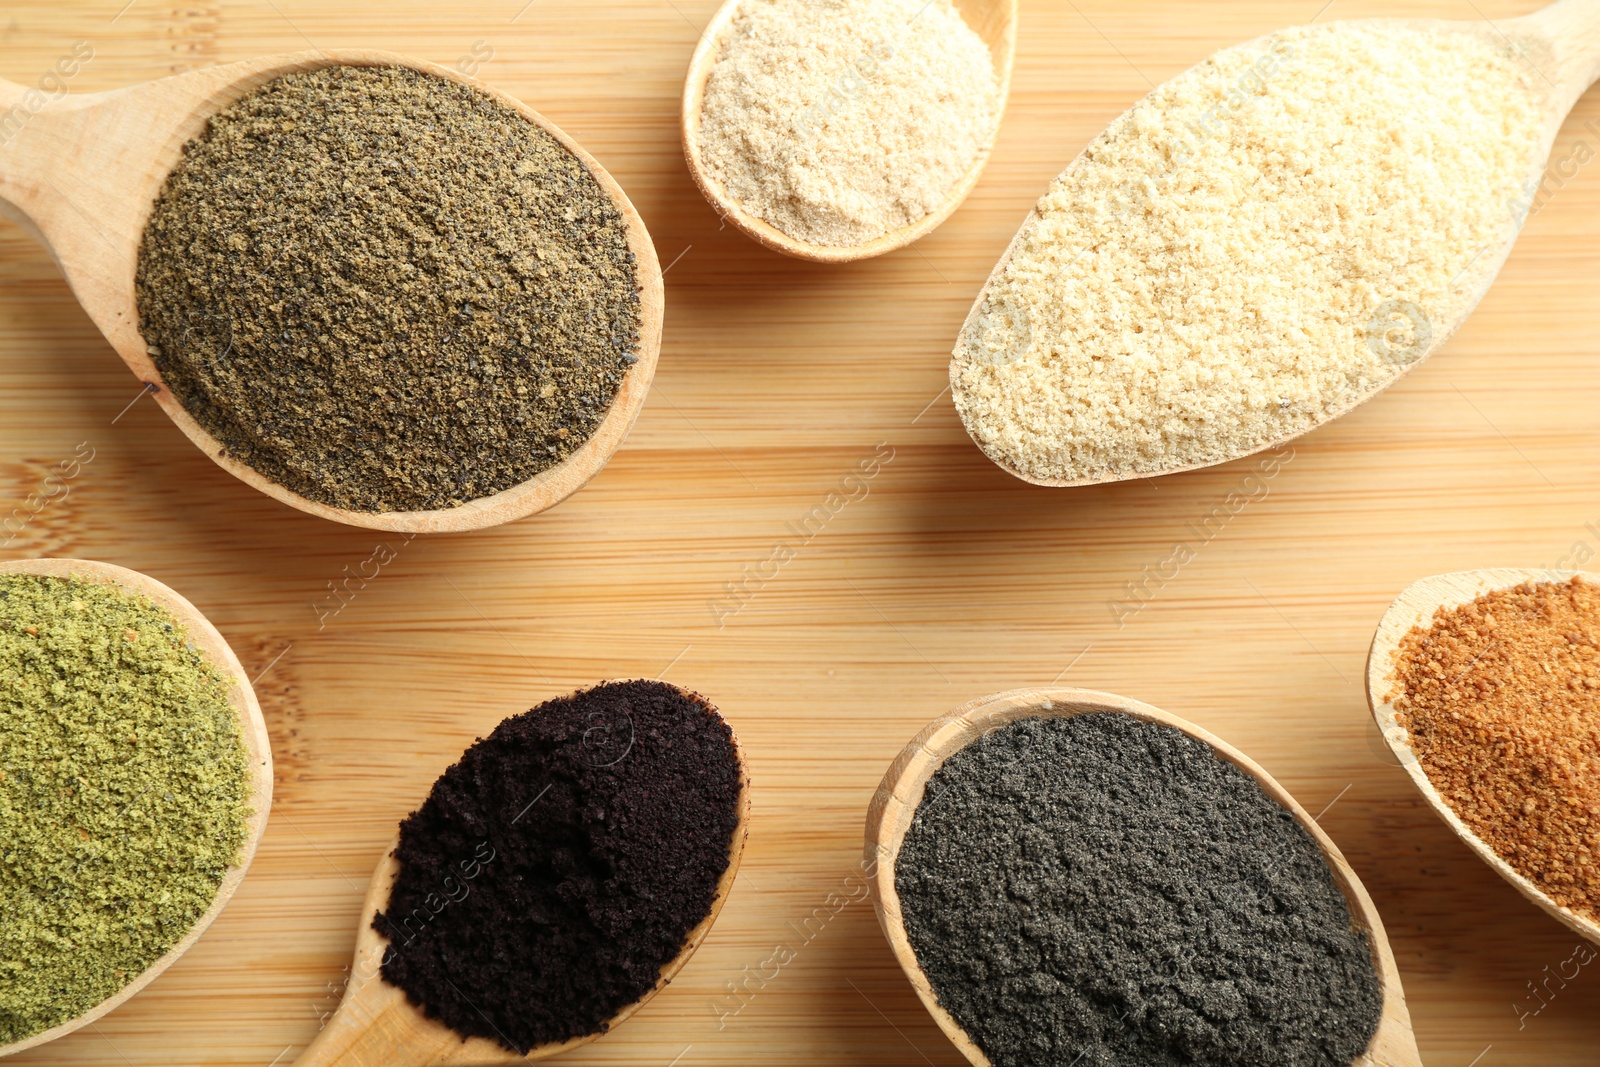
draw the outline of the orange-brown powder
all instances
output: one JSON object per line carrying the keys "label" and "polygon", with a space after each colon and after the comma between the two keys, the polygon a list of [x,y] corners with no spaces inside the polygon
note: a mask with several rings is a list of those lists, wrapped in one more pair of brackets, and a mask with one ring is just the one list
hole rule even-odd
{"label": "orange-brown powder", "polygon": [[1400,643],[1394,678],[1398,691],[1390,698],[1430,781],[1462,821],[1502,857],[1557,902],[1594,919],[1600,915],[1600,723],[1600,586],[1576,578],[1564,583],[1529,583],[1484,594],[1468,605],[1437,610],[1430,628],[1414,627]]}

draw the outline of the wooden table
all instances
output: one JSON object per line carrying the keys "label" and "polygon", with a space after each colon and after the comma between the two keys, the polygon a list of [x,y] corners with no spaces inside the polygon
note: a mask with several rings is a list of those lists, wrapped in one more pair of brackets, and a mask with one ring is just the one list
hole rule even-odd
{"label": "wooden table", "polygon": [[[151,404],[78,309],[48,258],[15,227],[0,225],[0,507],[18,507],[60,460],[94,450],[69,493],[29,521],[8,554],[94,557],[146,571],[193,599],[225,633],[258,681],[277,760],[277,801],[261,851],[239,895],[197,947],[139,997],[95,1026],[16,1060],[25,1064],[289,1064],[335,1003],[364,885],[393,827],[462,748],[502,718],[558,692],[610,676],[662,676],[710,695],[735,724],[751,755],[756,808],[743,874],[709,941],[669,989],[616,1032],[566,1058],[569,1064],[956,1064],[893,961],[867,903],[848,899],[867,802],[891,757],[926,720],[984,692],[1054,680],[1123,692],[1193,720],[1252,754],[1320,818],[1371,890],[1391,933],[1426,1062],[1442,1067],[1600,1064],[1600,966],[1533,1000],[1575,941],[1478,862],[1423,805],[1371,726],[1359,682],[1371,631],[1391,597],[1417,576],[1469,567],[1550,565],[1576,549],[1600,556],[1600,165],[1579,168],[1533,216],[1497,287],[1446,350],[1383,398],[1305,439],[1258,497],[1206,540],[1193,526],[1240,486],[1253,461],[1165,479],[1084,490],[1033,489],[999,472],[969,443],[944,392],[948,351],[969,302],[1035,196],[1093,134],[1150,87],[1220,47],[1316,16],[1326,0],[1025,2],[1014,94],[988,176],[954,219],[909,251],[839,269],[779,259],[719,223],[687,178],[675,131],[682,73],[714,0],[362,0],[131,0],[33,0],[0,11],[0,76],[30,84],[80,39],[96,50],[72,88],[92,91],[261,53],[362,44],[481,67],[481,75],[527,100],[584,143],[631,193],[671,270],[659,383],[630,442],[592,486],[550,514],[493,531],[407,541],[318,522],[249,491],[201,456]],[[716,605],[874,450],[893,459],[773,576],[751,581],[735,612]],[[1341,0],[1324,18],[1385,14],[1500,17],[1532,9],[1528,0]],[[1557,156],[1600,150],[1600,96],[1590,94],[1558,141]],[[319,608],[346,573],[369,576],[336,615]],[[1145,579],[1184,540],[1198,552],[1174,577]],[[785,967],[762,967],[780,944],[796,950]]]}

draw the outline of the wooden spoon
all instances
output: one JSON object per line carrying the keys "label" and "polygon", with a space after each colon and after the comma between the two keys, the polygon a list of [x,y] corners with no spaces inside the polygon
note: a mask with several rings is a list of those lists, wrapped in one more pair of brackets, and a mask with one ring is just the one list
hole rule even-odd
{"label": "wooden spoon", "polygon": [[1334,843],[1287,791],[1247,756],[1193,724],[1147,704],[1112,694],[1076,688],[1021,688],[984,697],[960,707],[925,727],[891,763],[868,811],[864,857],[873,875],[874,902],[879,921],[894,953],[922,1001],[942,1031],[972,1064],[989,1067],[991,1062],[940,1003],[909,942],[896,889],[895,863],[930,778],[949,757],[991,731],[1017,720],[1034,717],[1067,717],[1094,712],[1114,712],[1173,727],[1210,746],[1219,756],[1256,780],[1269,797],[1287,809],[1319,845],[1337,884],[1346,897],[1354,925],[1369,937],[1384,999],[1380,1024],[1367,1050],[1351,1067],[1422,1067],[1399,975],[1378,913],[1363,886]]}
{"label": "wooden spoon", "polygon": [[655,986],[608,1021],[606,1029],[558,1043],[535,1046],[522,1055],[484,1037],[464,1037],[416,1008],[402,990],[381,978],[381,966],[390,941],[373,928],[374,916],[387,909],[390,893],[401,868],[393,852],[398,846],[398,833],[378,864],[363,903],[349,981],[336,1013],[296,1061],[294,1067],[428,1067],[432,1065],[500,1065],[547,1058],[593,1041],[628,1018],[667,985],[694,953],[710,930],[730,892],[742,858],[749,822],[749,776],[744,754],[735,735],[734,744],[742,779],[738,822],[730,840],[728,866],[719,881],[710,912],[688,935],[680,953],[663,967]]}
{"label": "wooden spoon", "polygon": [[[1496,21],[1404,20],[1362,20],[1442,33],[1479,35],[1499,47],[1512,42],[1541,73],[1546,92],[1540,145],[1531,159],[1527,188],[1534,188],[1542,178],[1554,140],[1574,104],[1600,76],[1600,0],[1561,0],[1527,16]],[[1454,321],[1430,323],[1431,341],[1421,355],[1403,366],[1391,377],[1323,414],[1313,425],[1206,463],[1173,465],[1164,469],[1106,473],[1087,477],[1047,478],[1019,471],[1005,459],[985,451],[985,455],[1009,474],[1032,484],[1055,487],[1091,485],[1184,472],[1231,461],[1259,452],[1275,449],[1351,411],[1398,381],[1444,344],[1462,324],[1488,290],[1513,247],[1521,226],[1507,226],[1503,243],[1480,254],[1478,260],[1489,266],[1477,291],[1464,303],[1462,312]],[[958,337],[951,365],[951,387],[959,391],[958,370],[965,358],[968,337],[982,326],[984,304],[1025,236],[1040,218],[1035,208],[1029,214],[1001,257],[973,305]],[[1254,39],[1244,46],[1265,50],[1271,35]],[[1086,157],[1081,152],[1060,175],[1069,175]]]}
{"label": "wooden spoon", "polygon": [[268,733],[251,682],[225,639],[195,606],[165,585],[141,573],[105,563],[71,559],[44,559],[0,563],[0,573],[38,575],[86,580],[112,585],[128,593],[143,596],[172,615],[185,631],[191,644],[231,683],[229,697],[248,756],[251,778],[250,815],[237,862],[225,875],[210,906],[178,942],[119,991],[89,1011],[65,1023],[0,1048],[0,1057],[34,1048],[93,1023],[142,990],[194,944],[225,907],[244,878],[266,826],[273,793],[273,769]]}
{"label": "wooden spoon", "polygon": [[986,165],[998,133],[1010,87],[1015,48],[1018,0],[953,0],[967,25],[988,45],[1001,86],[997,119],[975,162],[950,191],[943,205],[919,220],[854,247],[819,245],[793,238],[742,207],[706,169],[701,151],[701,115],[706,87],[726,37],[739,12],[742,0],[727,0],[706,27],[691,58],[683,94],[681,136],[688,167],[698,188],[719,215],[762,245],[795,258],[824,263],[850,262],[877,256],[911,244],[942,224],[960,205],[976,185]]}
{"label": "wooden spoon", "polygon": [[1491,591],[1514,587],[1523,583],[1562,583],[1576,576],[1600,585],[1600,576],[1583,572],[1500,568],[1442,574],[1419,580],[1404,590],[1385,612],[1375,633],[1367,664],[1367,694],[1372,713],[1382,736],[1419,791],[1442,820],[1457,834],[1478,857],[1541,909],[1580,935],[1600,944],[1600,924],[1557,903],[1502,858],[1458,816],[1433,785],[1411,747],[1409,731],[1398,721],[1393,699],[1398,696],[1396,667],[1400,644],[1413,628],[1430,629],[1436,610],[1460,607]]}
{"label": "wooden spoon", "polygon": [[[632,428],[653,379],[662,331],[663,289],[658,260],[644,224],[618,184],[578,144],[535,111],[506,94],[436,64],[379,51],[337,50],[264,57],[192,72],[112,92],[68,96],[32,113],[40,93],[0,80],[0,116],[18,106],[31,115],[9,143],[0,144],[0,212],[16,219],[51,251],[71,287],[92,320],[177,426],[222,468],[263,493],[306,512],[349,525],[413,533],[462,531],[492,526],[547,510],[579,489],[603,467]],[[589,439],[564,462],[510,489],[453,508],[410,512],[358,512],[319,504],[271,481],[224,453],[221,444],[195,421],[163,383],[139,330],[134,276],[142,235],[158,192],[186,142],[202,133],[210,116],[278,76],[334,65],[401,65],[478,88],[551,134],[587,168],[621,212],[641,284],[641,324],[637,363],[630,368],[604,420]]]}

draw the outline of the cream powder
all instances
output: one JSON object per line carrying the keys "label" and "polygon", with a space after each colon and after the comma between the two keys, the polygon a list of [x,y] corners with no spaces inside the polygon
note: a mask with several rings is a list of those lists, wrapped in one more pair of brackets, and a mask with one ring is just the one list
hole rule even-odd
{"label": "cream powder", "polygon": [[1000,87],[988,48],[947,0],[748,0],[731,26],[707,84],[701,112],[701,160],[709,173],[741,207],[797,240],[833,247],[859,244],[915,222],[942,205],[952,189],[985,152],[1000,114]]}
{"label": "cream powder", "polygon": [[1432,33],[1393,23],[1359,22],[1300,28],[1222,52],[1158,88],[1110,126],[1048,190],[971,319],[954,355],[951,376],[955,404],[974,439],[992,459],[1026,477],[1061,480],[1135,475],[1232,459],[1309,428],[1390,380],[1424,353],[1477,296],[1525,207],[1543,131],[1536,75],[1502,43],[1476,33]]}

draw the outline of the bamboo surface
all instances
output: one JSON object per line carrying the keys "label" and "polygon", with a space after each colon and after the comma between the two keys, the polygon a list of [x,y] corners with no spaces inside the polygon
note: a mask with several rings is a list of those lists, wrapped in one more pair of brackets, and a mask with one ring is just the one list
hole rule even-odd
{"label": "bamboo surface", "polygon": [[[323,1],[24,0],[0,9],[0,76],[30,86],[80,39],[96,49],[73,90],[107,89],[197,66],[310,47],[376,47],[469,67],[547,115],[602,161],[640,209],[668,269],[666,333],[655,388],[630,442],[585,490],[547,515],[480,533],[413,538],[341,528],[263,498],[209,463],[154,406],[76,306],[51,262],[17,227],[0,223],[0,506],[8,516],[86,442],[94,456],[2,553],[97,558],[147,572],[194,602],[227,637],[256,681],[277,763],[276,805],[254,865],[234,900],[194,949],[132,1001],[87,1029],[13,1060],[19,1064],[288,1065],[336,1003],[366,882],[396,824],[470,740],[543,698],[610,676],[662,676],[712,698],[740,731],[753,778],[752,834],[730,902],[699,952],[669,988],[613,1033],[558,1062],[577,1064],[960,1064],[918,1001],[857,887],[865,811],[885,767],[923,724],[984,693],[1050,683],[1108,690],[1167,708],[1237,746],[1275,775],[1336,841],[1374,898],[1392,942],[1425,1063],[1445,1067],[1600,1065],[1600,965],[1571,976],[1575,936],[1518,896],[1429,811],[1372,726],[1362,690],[1364,657],[1378,619],[1398,591],[1422,575],[1493,566],[1590,568],[1600,546],[1600,164],[1566,166],[1480,310],[1445,349],[1383,397],[1306,438],[1264,478],[1255,459],[1164,479],[1073,490],[1032,488],[1000,472],[971,445],[945,394],[948,354],[973,295],[1048,179],[1140,94],[1220,47],[1317,17],[1326,0],[1023,0],[1012,98],[991,165],[968,202],[941,229],[909,249],[863,263],[826,267],[776,256],[718,222],[687,175],[676,134],[682,75],[714,0]],[[1339,0],[1322,16],[1502,17],[1533,9],[1525,0]],[[1587,162],[1600,152],[1600,96],[1589,94],[1557,140],[1555,156]],[[807,539],[792,528],[834,493],[855,495]],[[894,456],[869,480],[844,481],[875,453]],[[327,587],[360,574],[337,614]],[[1180,542],[1194,558],[1168,567]]]}

